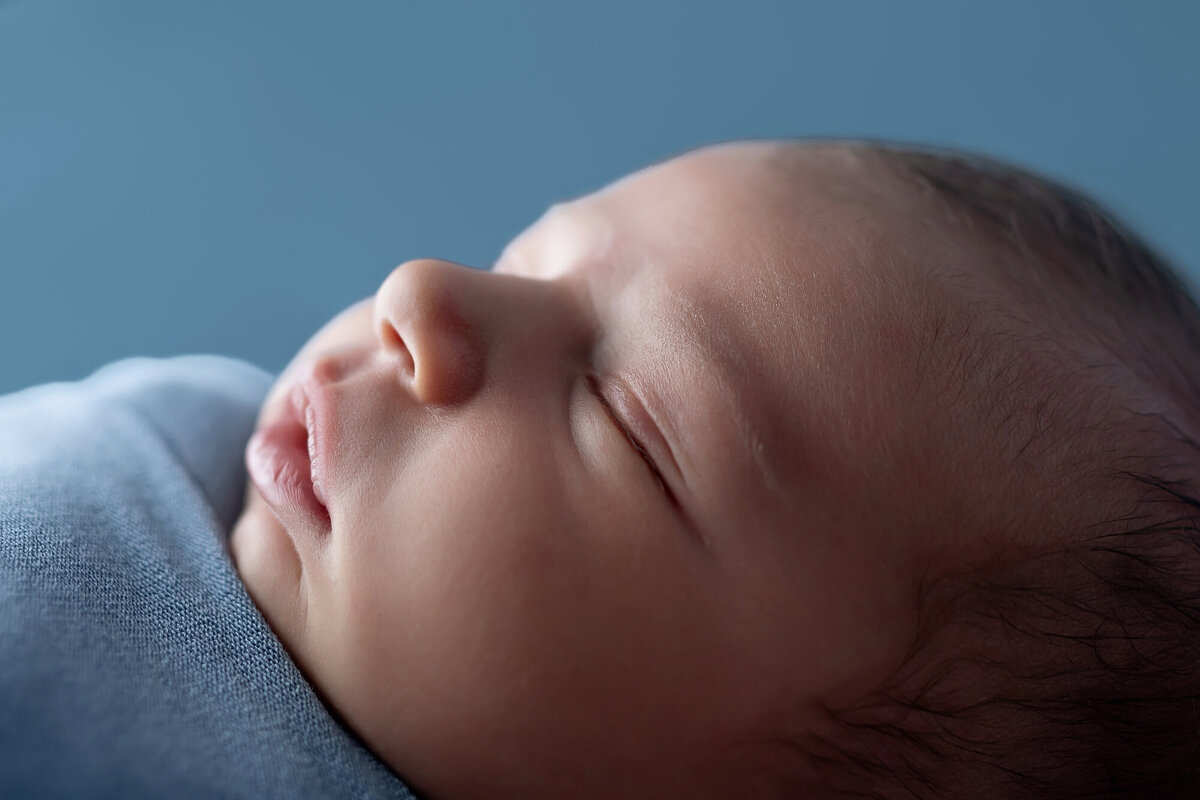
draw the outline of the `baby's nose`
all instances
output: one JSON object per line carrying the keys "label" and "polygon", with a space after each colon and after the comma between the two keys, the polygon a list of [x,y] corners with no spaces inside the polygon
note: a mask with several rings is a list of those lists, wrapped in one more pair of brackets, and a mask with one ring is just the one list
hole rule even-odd
{"label": "baby's nose", "polygon": [[373,327],[384,351],[394,357],[401,375],[419,402],[431,405],[449,405],[467,401],[480,389],[486,366],[486,341],[477,319],[480,298],[471,298],[475,283],[487,279],[485,274],[447,261],[420,259],[404,263],[391,272],[377,291],[374,304]]}

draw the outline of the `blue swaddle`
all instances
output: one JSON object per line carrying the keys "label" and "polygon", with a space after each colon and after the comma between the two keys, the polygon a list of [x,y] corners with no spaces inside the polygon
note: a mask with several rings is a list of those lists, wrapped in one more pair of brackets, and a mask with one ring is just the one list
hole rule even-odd
{"label": "blue swaddle", "polygon": [[81,382],[46,384],[0,398],[0,797],[414,797],[405,786],[326,711],[254,606],[228,559],[226,539],[241,507],[246,481],[242,452],[273,376],[243,362],[216,356],[184,356],[170,359],[133,358],[110,364]]}

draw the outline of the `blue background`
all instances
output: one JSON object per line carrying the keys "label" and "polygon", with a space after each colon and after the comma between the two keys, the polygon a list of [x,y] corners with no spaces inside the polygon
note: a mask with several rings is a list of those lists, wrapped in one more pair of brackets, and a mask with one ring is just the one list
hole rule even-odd
{"label": "blue background", "polygon": [[322,323],[355,300],[371,294],[390,269],[411,257],[432,256],[488,267],[506,242],[550,204],[597,188],[629,171],[703,143],[747,137],[854,136],[897,138],[985,151],[1064,179],[1104,201],[1179,263],[1194,284],[1200,264],[1196,188],[1200,181],[1200,47],[1200,2],[738,2],[520,2],[284,1],[18,0],[0,3],[0,393],[47,380],[75,379],[118,357],[209,352],[241,357],[276,372]]}

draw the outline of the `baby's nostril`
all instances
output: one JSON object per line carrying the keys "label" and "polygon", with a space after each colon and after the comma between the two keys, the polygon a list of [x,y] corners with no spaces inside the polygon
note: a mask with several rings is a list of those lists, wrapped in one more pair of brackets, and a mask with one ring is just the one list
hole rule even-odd
{"label": "baby's nostril", "polygon": [[381,337],[385,351],[393,351],[401,361],[402,367],[411,375],[414,370],[414,360],[408,347],[393,325],[385,322],[382,324]]}

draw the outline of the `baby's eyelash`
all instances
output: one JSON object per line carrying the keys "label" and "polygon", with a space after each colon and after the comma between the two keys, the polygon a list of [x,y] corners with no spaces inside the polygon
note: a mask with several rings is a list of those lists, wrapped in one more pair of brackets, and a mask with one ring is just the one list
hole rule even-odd
{"label": "baby's eyelash", "polygon": [[610,417],[634,449],[643,459],[667,496],[674,502],[674,497],[669,486],[666,482],[652,456],[619,416],[601,389],[599,377],[594,373],[588,373],[587,380],[589,389],[601,403]]}

